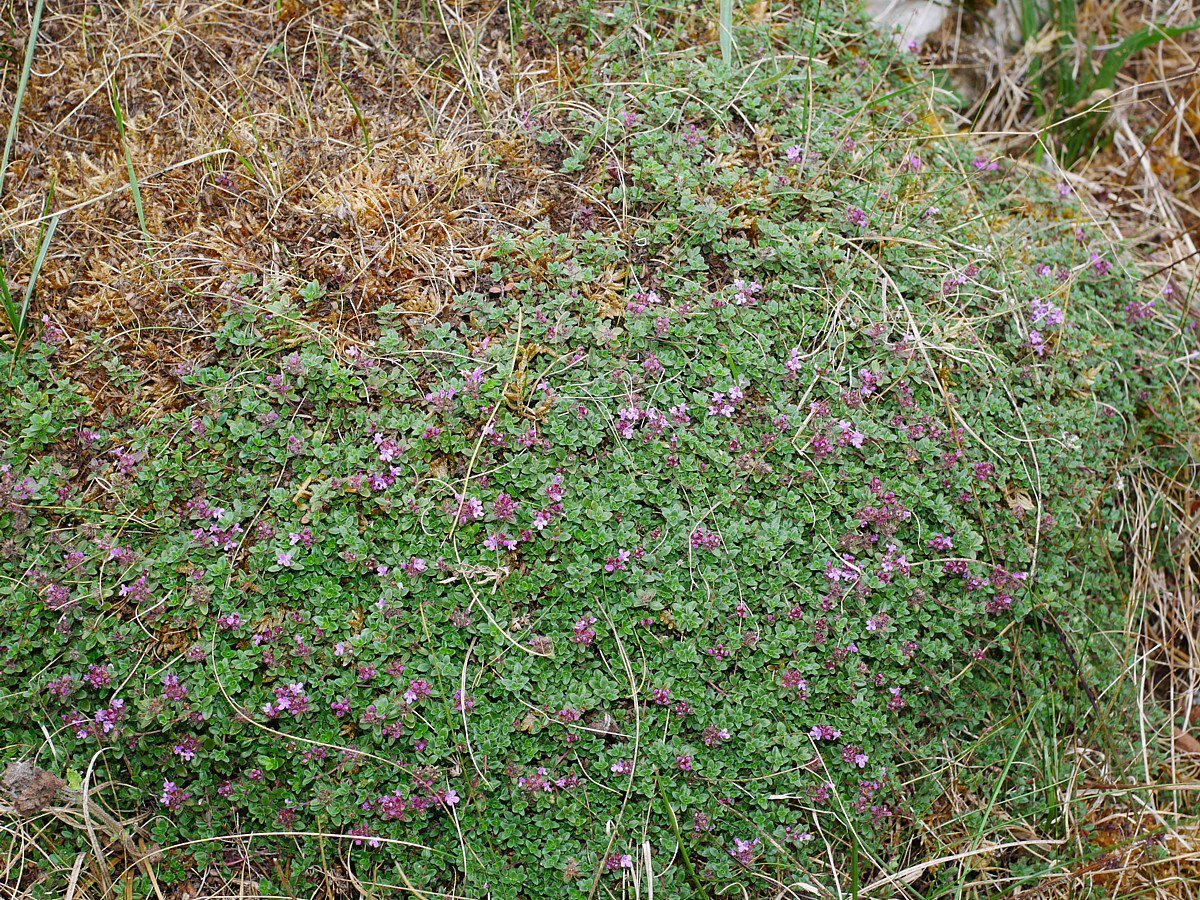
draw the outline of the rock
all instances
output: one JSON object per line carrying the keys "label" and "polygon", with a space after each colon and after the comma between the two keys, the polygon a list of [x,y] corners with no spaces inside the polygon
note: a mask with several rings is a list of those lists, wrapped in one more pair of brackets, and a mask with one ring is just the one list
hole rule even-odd
{"label": "rock", "polygon": [[894,33],[897,41],[901,46],[922,45],[928,37],[942,25],[951,8],[949,0],[882,0],[866,0],[866,9],[869,16],[881,30]]}
{"label": "rock", "polygon": [[59,791],[66,787],[66,782],[28,761],[18,761],[8,765],[0,779],[0,785],[8,797],[15,812],[22,816],[31,816],[41,811],[54,800]]}

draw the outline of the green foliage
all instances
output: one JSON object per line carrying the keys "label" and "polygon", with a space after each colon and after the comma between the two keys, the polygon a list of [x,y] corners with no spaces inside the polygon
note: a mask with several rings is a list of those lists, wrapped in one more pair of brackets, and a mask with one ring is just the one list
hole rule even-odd
{"label": "green foliage", "polygon": [[309,303],[314,303],[324,298],[326,294],[325,288],[314,280],[309,280],[299,291],[300,297]]}

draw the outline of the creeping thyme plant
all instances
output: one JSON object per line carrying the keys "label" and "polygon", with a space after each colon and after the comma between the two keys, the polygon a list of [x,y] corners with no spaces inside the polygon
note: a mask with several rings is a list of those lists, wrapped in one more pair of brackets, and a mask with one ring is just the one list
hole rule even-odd
{"label": "creeping thyme plant", "polygon": [[[553,142],[590,197],[573,226],[499,235],[438,317],[382,306],[373,340],[350,339],[308,321],[325,288],[257,272],[235,282],[211,356],[177,373],[187,402],[162,415],[100,416],[57,362],[52,328],[15,363],[2,399],[0,717],[6,759],[29,759],[73,782],[106,785],[96,796],[157,844],[156,880],[170,884],[207,867],[254,867],[267,887],[300,895],[333,860],[375,884],[471,897],[617,896],[652,877],[657,896],[775,896],[788,884],[825,894],[908,866],[950,783],[984,798],[962,827],[980,838],[991,833],[989,796],[1028,816],[1044,815],[1036,734],[1079,735],[1104,722],[1114,768],[1132,751],[1119,741],[1124,653],[1122,472],[1152,456],[1174,407],[1163,281],[1140,281],[1053,181],[944,135],[927,88],[886,41],[797,26],[741,41],[746,64],[735,75],[681,34],[651,55],[614,40],[594,57],[588,109],[546,110],[513,127],[518,140]],[[89,833],[56,823],[47,849],[67,871]],[[920,874],[929,891],[956,873],[949,867]]]}

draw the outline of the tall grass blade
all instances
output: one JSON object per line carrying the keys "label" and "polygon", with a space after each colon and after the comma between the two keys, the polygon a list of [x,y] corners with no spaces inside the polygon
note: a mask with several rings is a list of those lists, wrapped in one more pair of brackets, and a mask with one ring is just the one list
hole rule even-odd
{"label": "tall grass blade", "polygon": [[[1055,0],[1058,38],[1056,44],[1058,50],[1055,68],[1056,88],[1056,101],[1058,106],[1075,102],[1072,98],[1073,92],[1082,91],[1085,96],[1090,91],[1082,80],[1076,78],[1073,70],[1074,56],[1073,50],[1079,44],[1078,21],[1075,0]],[[1084,52],[1082,56],[1084,64],[1090,64],[1090,52]]]}
{"label": "tall grass blade", "polygon": [[732,20],[733,0],[719,0],[719,41],[723,63],[728,66],[732,64]]}
{"label": "tall grass blade", "polygon": [[1019,12],[1021,37],[1022,43],[1026,43],[1035,36],[1040,27],[1043,13],[1038,0],[1021,0]]}
{"label": "tall grass blade", "polygon": [[369,128],[363,112],[345,82],[338,76],[334,74],[335,80],[344,93],[353,110],[363,136],[365,152],[369,154],[371,149],[371,145]]}
{"label": "tall grass blade", "polygon": [[5,176],[17,130],[20,110],[29,79],[45,0],[37,0],[34,11],[24,59],[13,103],[13,107],[2,158],[0,158],[0,196],[2,196]]}
{"label": "tall grass blade", "polygon": [[55,215],[48,222],[39,247],[29,278],[24,295],[22,311],[22,320],[27,322],[27,314],[34,292],[37,281],[59,219],[59,215]]}
{"label": "tall grass blade", "polygon": [[[10,328],[15,336],[18,331],[18,314],[12,300],[3,266],[0,266],[0,303]],[[15,353],[15,347],[0,337],[0,347]]]}
{"label": "tall grass blade", "polygon": [[709,896],[704,884],[698,877],[683,839],[676,814],[668,798],[662,793],[661,784],[656,773],[654,779],[658,794],[662,798],[668,814],[670,827],[677,843],[685,872],[697,893],[703,900],[708,900]]}
{"label": "tall grass blade", "polygon": [[1108,90],[1112,88],[1119,70],[1132,55],[1164,40],[1178,36],[1200,27],[1200,19],[1195,22],[1181,26],[1163,26],[1152,24],[1128,36],[1115,48],[1105,55],[1104,60],[1093,81],[1092,89]]}
{"label": "tall grass blade", "polygon": [[30,308],[35,291],[38,278],[60,217],[56,215],[50,218],[39,240],[39,246],[22,299],[21,306],[17,307],[13,300],[4,269],[0,265],[0,306],[3,310],[13,336],[12,345],[0,338],[0,343],[14,355],[19,351],[28,330]]}
{"label": "tall grass blade", "polygon": [[127,175],[139,224],[148,252],[152,254],[151,239],[146,222],[140,187],[135,171],[125,131],[125,125],[122,111],[117,94],[117,87],[114,79],[111,97],[111,103],[114,113],[127,170]]}

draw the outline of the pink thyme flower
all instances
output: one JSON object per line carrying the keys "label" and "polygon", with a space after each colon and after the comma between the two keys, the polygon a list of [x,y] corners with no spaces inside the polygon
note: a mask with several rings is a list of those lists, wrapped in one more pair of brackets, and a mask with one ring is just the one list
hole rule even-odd
{"label": "pink thyme flower", "polygon": [[707,410],[709,417],[721,417],[730,418],[735,410],[734,406],[727,401],[725,392],[717,392],[712,394]]}
{"label": "pink thyme flower", "polygon": [[844,762],[859,768],[864,768],[869,760],[869,757],[857,745],[849,744],[842,747],[842,758]]}
{"label": "pink thyme flower", "polygon": [[604,566],[604,571],[610,573],[617,571],[624,571],[628,568],[627,564],[631,557],[631,551],[624,549],[620,549],[615,557],[611,556],[606,558]]}
{"label": "pink thyme flower", "polygon": [[794,669],[787,669],[782,676],[782,684],[786,689],[795,691],[801,700],[806,700],[808,695],[808,684],[799,671]]}
{"label": "pink thyme flower", "polygon": [[187,736],[178,743],[174,745],[173,750],[174,755],[181,757],[184,761],[191,762],[196,756],[199,749],[199,743],[196,737],[192,736]]}
{"label": "pink thyme flower", "polygon": [[483,518],[484,513],[482,501],[477,498],[456,494],[454,512],[460,525]]}
{"label": "pink thyme flower", "polygon": [[87,672],[83,679],[88,685],[94,688],[101,688],[111,684],[111,672],[108,666],[104,665],[89,665]]}
{"label": "pink thyme flower", "polygon": [[1150,319],[1154,316],[1155,299],[1152,298],[1147,301],[1139,300],[1135,300],[1131,301],[1125,305],[1124,310],[1127,323],[1132,324]]}
{"label": "pink thyme flower", "polygon": [[179,809],[190,798],[190,794],[183,790],[173,781],[165,780],[163,784],[162,794],[160,798],[160,803],[168,809],[174,811]]}
{"label": "pink thyme flower", "polygon": [[1055,327],[1063,324],[1065,318],[1062,309],[1047,300],[1038,298],[1030,303],[1029,313],[1031,325],[1041,324],[1047,327]]}
{"label": "pink thyme flower", "polygon": [[759,839],[755,838],[751,840],[734,839],[734,849],[728,851],[729,855],[740,864],[748,867],[754,862],[755,850],[759,843]]}
{"label": "pink thyme flower", "polygon": [[492,504],[492,513],[498,521],[513,521],[520,504],[507,494],[502,492],[495,499]]}
{"label": "pink thyme flower", "polygon": [[576,643],[586,646],[591,646],[595,640],[596,634],[593,628],[597,621],[594,616],[585,616],[576,621],[573,627],[573,634],[571,640]]}
{"label": "pink thyme flower", "polygon": [[500,549],[515,550],[517,545],[516,541],[504,532],[499,532],[491,535],[483,542],[486,549],[494,552]]}
{"label": "pink thyme flower", "polygon": [[953,542],[950,538],[938,532],[929,540],[928,544],[932,549],[942,551],[953,549]]}
{"label": "pink thyme flower", "polygon": [[284,714],[298,716],[309,711],[309,699],[305,692],[305,685],[301,682],[295,682],[287,685],[274,688],[275,701],[263,705],[263,711],[267,718],[275,718]]}
{"label": "pink thyme flower", "polygon": [[415,704],[418,700],[423,699],[431,695],[432,689],[428,682],[418,679],[411,682],[409,687],[403,695],[405,702],[410,705]]}
{"label": "pink thyme flower", "polygon": [[125,718],[126,712],[124,700],[115,697],[109,704],[107,708],[97,711],[94,717],[95,723],[99,725],[103,734],[107,734],[113,731],[117,724]]}
{"label": "pink thyme flower", "polygon": [[178,677],[172,674],[165,674],[162,679],[162,683],[164,686],[164,698],[169,701],[174,702],[179,702],[186,698],[188,693],[186,686],[179,682]]}
{"label": "pink thyme flower", "polygon": [[718,729],[714,726],[707,726],[702,733],[702,738],[705,746],[712,747],[729,740],[731,736],[729,731],[725,728]]}

